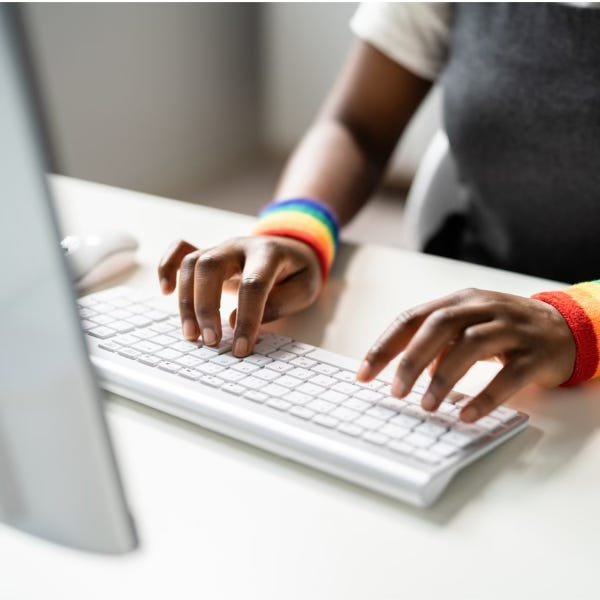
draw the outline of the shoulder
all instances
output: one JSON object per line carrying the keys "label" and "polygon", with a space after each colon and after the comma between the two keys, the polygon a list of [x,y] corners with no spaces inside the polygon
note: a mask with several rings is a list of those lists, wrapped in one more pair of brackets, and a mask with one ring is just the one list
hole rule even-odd
{"label": "shoulder", "polygon": [[426,79],[434,80],[442,69],[447,56],[449,35],[452,23],[453,11],[453,3],[431,3],[427,2],[409,3],[393,3],[365,2],[360,5],[351,21],[351,28],[356,36],[372,45],[385,55],[417,75]]}

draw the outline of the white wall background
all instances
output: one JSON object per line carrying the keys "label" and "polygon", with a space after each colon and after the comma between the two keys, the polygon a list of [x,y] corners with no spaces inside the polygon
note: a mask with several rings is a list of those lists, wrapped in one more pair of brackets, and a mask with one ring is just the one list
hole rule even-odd
{"label": "white wall background", "polygon": [[30,31],[59,166],[64,173],[87,179],[174,196],[182,195],[216,177],[253,151],[259,142],[258,105],[258,13],[251,4],[144,4],[32,4],[25,7],[26,22]]}

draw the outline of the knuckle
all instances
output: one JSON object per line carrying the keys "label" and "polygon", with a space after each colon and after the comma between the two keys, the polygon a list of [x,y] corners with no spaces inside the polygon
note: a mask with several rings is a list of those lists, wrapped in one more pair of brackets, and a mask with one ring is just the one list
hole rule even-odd
{"label": "knuckle", "polygon": [[456,317],[456,312],[452,308],[444,307],[446,308],[441,308],[432,313],[429,318],[430,325],[436,328],[443,328],[449,326],[453,322]]}
{"label": "knuckle", "polygon": [[195,309],[195,313],[198,319],[204,322],[211,320],[215,314],[215,310],[210,307],[206,306],[197,306]]}
{"label": "knuckle", "polygon": [[181,266],[182,271],[186,271],[188,272],[193,270],[198,259],[198,252],[191,252],[182,259]]}
{"label": "knuckle", "polygon": [[256,328],[256,324],[247,318],[239,318],[236,322],[236,330],[237,334],[247,335],[252,332]]}
{"label": "knuckle", "polygon": [[464,341],[468,344],[474,346],[481,344],[484,340],[485,336],[478,327],[470,327],[464,330],[463,335]]}
{"label": "knuckle", "polygon": [[448,386],[448,378],[443,374],[436,371],[432,376],[431,381],[431,385],[437,390],[445,390]]}
{"label": "knuckle", "polygon": [[184,296],[179,299],[179,305],[181,312],[183,312],[188,313],[193,311],[194,309],[194,304],[193,299],[187,296]]}
{"label": "knuckle", "polygon": [[246,293],[250,295],[261,295],[266,288],[267,283],[263,277],[258,275],[249,275],[242,278],[241,287],[244,291]]}
{"label": "knuckle", "polygon": [[197,257],[196,268],[200,271],[208,273],[211,273],[217,270],[220,266],[221,262],[219,258],[213,253],[209,252],[206,252],[198,258]]}

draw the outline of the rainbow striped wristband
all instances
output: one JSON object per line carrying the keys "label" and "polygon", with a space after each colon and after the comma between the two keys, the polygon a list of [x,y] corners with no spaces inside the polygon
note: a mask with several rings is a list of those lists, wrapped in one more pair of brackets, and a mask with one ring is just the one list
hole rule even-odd
{"label": "rainbow striped wristband", "polygon": [[576,355],[574,369],[570,378],[561,385],[565,387],[578,384],[600,376],[600,280],[580,283],[559,291],[544,292],[533,295],[532,298],[543,301],[555,307],[565,319],[574,337],[576,345]]}
{"label": "rainbow striped wristband", "polygon": [[339,226],[337,218],[330,208],[321,202],[310,198],[295,198],[269,203],[259,214],[259,220],[253,230],[253,235],[275,235],[293,238],[308,244],[316,253],[321,267],[323,281],[326,280],[334,260],[339,243]]}

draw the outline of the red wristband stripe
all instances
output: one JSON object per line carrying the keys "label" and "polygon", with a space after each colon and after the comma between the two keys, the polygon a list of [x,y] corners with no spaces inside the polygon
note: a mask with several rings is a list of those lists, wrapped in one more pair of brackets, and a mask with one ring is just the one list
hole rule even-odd
{"label": "red wristband stripe", "polygon": [[535,295],[531,298],[543,301],[555,307],[565,319],[574,337],[576,345],[576,355],[574,368],[571,377],[561,386],[572,386],[591,379],[597,371],[599,354],[598,347],[598,340],[592,320],[576,299],[569,293],[570,287],[564,291],[544,292]]}

